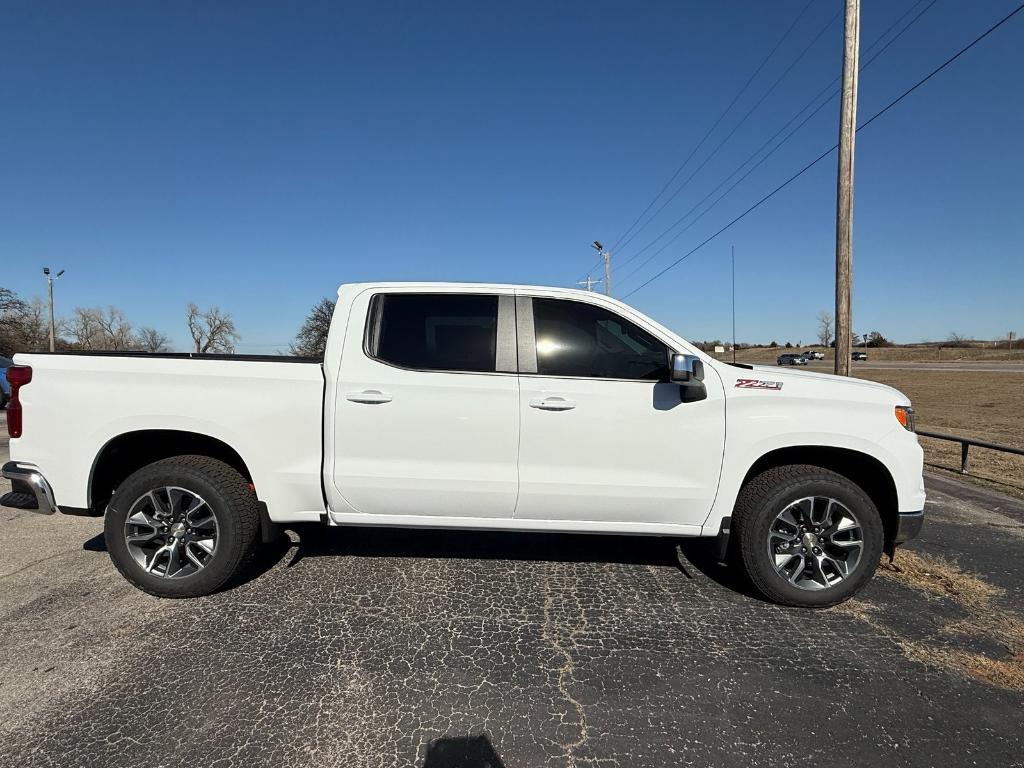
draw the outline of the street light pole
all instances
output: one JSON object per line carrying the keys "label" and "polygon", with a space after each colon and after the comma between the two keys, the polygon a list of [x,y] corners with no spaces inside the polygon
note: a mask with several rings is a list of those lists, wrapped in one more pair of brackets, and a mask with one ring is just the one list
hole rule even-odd
{"label": "street light pole", "polygon": [[49,324],[49,352],[55,352],[55,324],[54,313],[53,284],[54,280],[58,279],[64,274],[65,270],[60,270],[55,276],[51,276],[49,267],[44,267],[43,272],[46,277],[48,285]]}
{"label": "street light pole", "polygon": [[592,245],[598,252],[603,260],[604,268],[604,294],[611,296],[611,255],[610,251],[604,249],[603,245],[598,241],[594,241]]}

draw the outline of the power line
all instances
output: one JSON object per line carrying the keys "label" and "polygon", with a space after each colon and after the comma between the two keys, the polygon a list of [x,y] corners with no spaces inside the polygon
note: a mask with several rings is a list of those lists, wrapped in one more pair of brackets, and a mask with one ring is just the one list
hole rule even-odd
{"label": "power line", "polygon": [[[831,96],[796,126],[788,135],[738,179],[721,195],[717,198],[690,222],[631,271],[621,282],[627,281],[655,258],[663,252],[697,223],[740,184],[744,181],[766,161],[793,135],[797,132],[827,104],[831,101]],[[687,217],[723,185],[719,184],[712,192],[707,195],[686,213],[683,218]],[[837,147],[833,147],[829,152],[833,151]]]}
{"label": "power line", "polygon": [[626,246],[662,212],[709,162],[713,159],[722,148],[746,122],[821,38],[842,13],[841,7],[818,32],[793,60],[780,76],[774,81],[753,106],[749,109],[732,129],[676,189],[640,227],[634,231],[632,235],[622,243],[622,247]]}
{"label": "power line", "polygon": [[[797,15],[783,34],[722,112],[681,164],[637,218],[615,242],[610,250],[614,253],[621,242],[644,216],[671,185],[693,157],[724,119],[788,37],[797,24],[813,4],[815,0],[809,0]],[[599,261],[587,272],[591,272],[603,262]]]}
{"label": "power line", "polygon": [[[702,248],[762,205],[837,149],[837,143],[802,168],[716,232],[623,297],[627,298],[656,280]],[[1024,9],[1024,3],[1022,3],[976,38],[966,45],[880,110],[857,128],[857,132],[863,130],[967,52]]]}
{"label": "power line", "polygon": [[813,0],[809,0],[766,56],[760,63],[741,88],[677,169],[637,218],[612,246],[614,250],[645,215],[674,181],[704,143],[721,123],[780,47],[813,3]]}
{"label": "power line", "polygon": [[[838,95],[838,90],[833,92],[810,113],[723,193],[684,227],[626,275],[620,282],[626,282],[664,251],[697,223],[784,145],[806,124]],[[630,263],[684,221],[738,173],[801,115],[812,104],[837,82],[837,77],[814,97],[811,101],[745,160],[714,188],[678,219],[645,246],[621,264],[620,269]],[[885,46],[872,56],[859,68],[861,72],[880,56],[938,1],[932,1],[923,9],[894,36]],[[919,0],[912,8],[893,23],[867,50],[871,49],[880,41],[923,0]]]}
{"label": "power line", "polygon": [[[618,266],[620,270],[636,259],[684,221],[710,197],[727,183],[749,163],[753,160],[809,108],[839,82],[838,76],[820,90],[814,97],[715,187],[699,201],[658,235]],[[779,149],[814,116],[824,108],[840,92],[836,89],[808,115],[775,147],[740,179],[741,181]],[[878,58],[933,6],[938,0],[932,0],[890,40],[861,66],[861,72]],[[630,272],[623,281],[627,280],[690,228],[714,206],[710,206],[667,243]],[[869,52],[876,46],[902,21],[926,0],[918,0],[913,5],[890,25],[865,51]],[[728,191],[735,188],[735,183]]]}

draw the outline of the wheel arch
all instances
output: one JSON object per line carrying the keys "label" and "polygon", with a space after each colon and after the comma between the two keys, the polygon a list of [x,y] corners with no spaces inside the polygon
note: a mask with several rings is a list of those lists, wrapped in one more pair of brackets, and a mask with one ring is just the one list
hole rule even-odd
{"label": "wheel arch", "polygon": [[123,433],[109,440],[97,454],[90,471],[88,487],[88,511],[97,517],[101,515],[118,485],[138,469],[159,460],[183,455],[201,455],[220,460],[239,471],[248,482],[252,484],[252,473],[238,452],[225,442],[205,434],[182,430],[146,429]]}
{"label": "wheel arch", "polygon": [[827,469],[845,477],[863,489],[875,504],[881,517],[885,535],[885,553],[892,554],[899,520],[897,489],[893,475],[883,462],[867,453],[847,448],[827,446],[791,446],[772,450],[757,459],[748,470],[740,486],[744,487],[751,479],[766,470],[786,465],[801,464],[816,466]]}

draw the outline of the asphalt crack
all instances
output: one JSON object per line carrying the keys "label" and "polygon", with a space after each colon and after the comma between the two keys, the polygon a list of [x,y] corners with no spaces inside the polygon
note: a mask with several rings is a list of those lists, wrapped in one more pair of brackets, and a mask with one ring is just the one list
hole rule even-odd
{"label": "asphalt crack", "polygon": [[570,691],[569,687],[576,682],[574,676],[576,665],[574,652],[578,650],[577,636],[589,626],[584,609],[578,593],[578,576],[573,570],[573,577],[570,583],[565,584],[557,596],[564,603],[573,603],[575,608],[573,612],[578,618],[573,627],[566,633],[555,616],[556,608],[556,596],[552,590],[552,582],[549,574],[544,578],[545,593],[542,636],[563,659],[562,665],[556,670],[558,691],[576,712],[579,735],[572,741],[562,744],[563,752],[568,768],[574,768],[578,765],[577,752],[589,741],[589,729],[585,707]]}

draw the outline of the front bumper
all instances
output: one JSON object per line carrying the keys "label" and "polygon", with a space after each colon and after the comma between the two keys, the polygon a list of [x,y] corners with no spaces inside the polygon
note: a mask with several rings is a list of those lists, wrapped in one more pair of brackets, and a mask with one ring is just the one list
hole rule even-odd
{"label": "front bumper", "polygon": [[58,511],[52,488],[36,465],[20,462],[12,461],[4,464],[0,471],[0,475],[12,482],[12,491],[0,497],[0,505],[35,512],[46,515],[51,515]]}
{"label": "front bumper", "polygon": [[896,531],[893,543],[899,545],[917,537],[921,529],[924,518],[924,510],[916,512],[899,513],[898,515]]}

